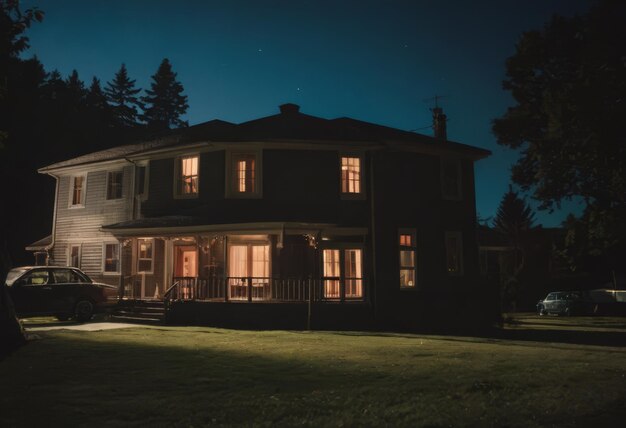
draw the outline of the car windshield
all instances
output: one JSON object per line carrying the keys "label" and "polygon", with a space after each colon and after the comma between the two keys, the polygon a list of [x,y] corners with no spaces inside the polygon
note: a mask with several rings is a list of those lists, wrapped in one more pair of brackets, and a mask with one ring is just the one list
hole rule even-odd
{"label": "car windshield", "polygon": [[15,268],[8,272],[6,280],[6,285],[10,287],[11,286],[12,286],[16,279],[17,279],[27,271],[29,269],[23,268]]}

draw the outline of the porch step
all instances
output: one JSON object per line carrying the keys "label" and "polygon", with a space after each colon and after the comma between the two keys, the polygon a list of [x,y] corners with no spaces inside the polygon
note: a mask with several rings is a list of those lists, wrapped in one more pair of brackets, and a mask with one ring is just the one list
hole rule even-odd
{"label": "porch step", "polygon": [[165,317],[165,307],[163,301],[146,301],[128,300],[126,301],[120,301],[115,309],[111,314],[112,318],[119,321],[145,323],[160,323],[164,321]]}

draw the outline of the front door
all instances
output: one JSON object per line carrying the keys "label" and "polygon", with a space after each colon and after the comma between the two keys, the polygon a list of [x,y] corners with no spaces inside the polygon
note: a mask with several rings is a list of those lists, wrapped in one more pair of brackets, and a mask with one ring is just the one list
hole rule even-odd
{"label": "front door", "polygon": [[229,300],[265,300],[271,298],[270,283],[270,245],[263,243],[251,243],[247,244],[233,244],[229,246],[228,259]]}

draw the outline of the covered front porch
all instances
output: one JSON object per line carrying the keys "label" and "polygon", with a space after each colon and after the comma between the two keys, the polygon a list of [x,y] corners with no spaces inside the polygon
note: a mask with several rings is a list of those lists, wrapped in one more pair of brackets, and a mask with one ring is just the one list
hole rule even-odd
{"label": "covered front porch", "polygon": [[367,274],[365,270],[367,229],[338,227],[326,224],[281,223],[181,226],[131,228],[108,227],[122,243],[120,299],[137,300],[192,301],[255,303],[334,302],[363,301],[367,299]]}

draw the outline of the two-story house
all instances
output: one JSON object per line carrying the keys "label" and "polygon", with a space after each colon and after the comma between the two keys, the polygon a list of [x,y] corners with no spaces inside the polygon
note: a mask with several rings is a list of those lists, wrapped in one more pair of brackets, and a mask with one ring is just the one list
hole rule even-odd
{"label": "two-story house", "polygon": [[173,131],[157,139],[93,153],[40,169],[57,180],[52,237],[29,248],[47,252],[50,264],[78,266],[95,279],[120,286],[120,296],[125,299],[165,299],[182,304],[170,306],[180,321],[216,322],[229,317],[252,320],[256,317],[298,318],[306,305],[314,305],[318,319],[334,320],[354,319],[410,325],[427,322],[433,314],[469,311],[484,292],[479,282],[473,163],[489,155],[489,151],[449,141],[445,138],[445,116],[435,108],[435,138],[347,118],[325,119],[300,113],[298,105],[284,104],[278,114],[239,124],[216,120]]}

